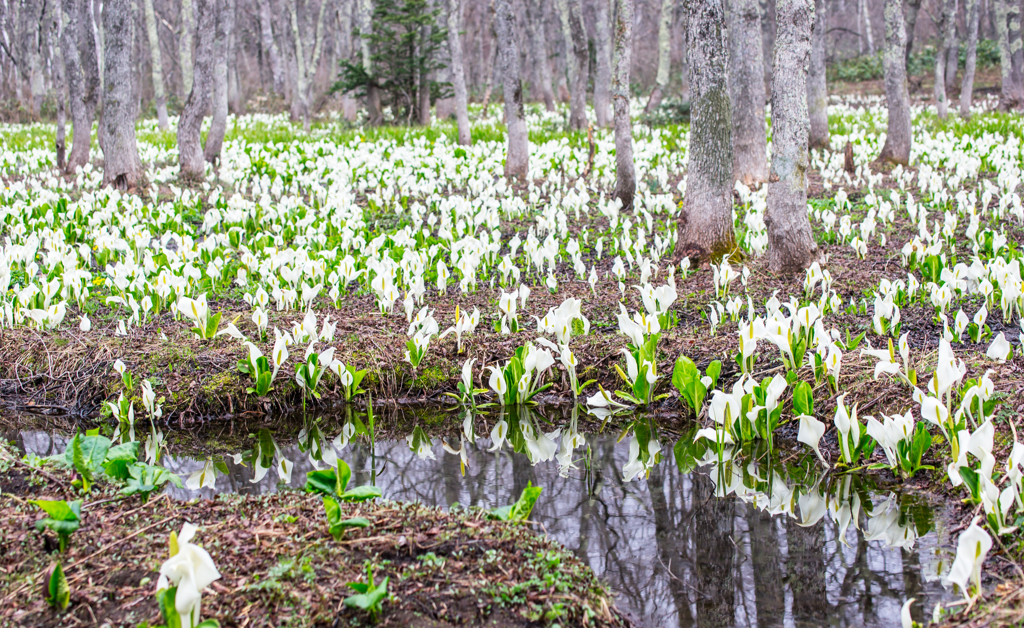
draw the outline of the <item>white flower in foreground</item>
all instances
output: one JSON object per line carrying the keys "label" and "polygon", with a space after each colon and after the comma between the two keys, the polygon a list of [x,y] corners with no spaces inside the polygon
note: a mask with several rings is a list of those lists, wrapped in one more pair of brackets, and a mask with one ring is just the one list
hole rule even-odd
{"label": "white flower in foreground", "polygon": [[825,460],[820,451],[819,446],[819,442],[825,431],[826,427],[824,423],[809,415],[802,415],[798,417],[800,424],[797,440],[802,443],[806,444],[814,450],[820,460],[824,463]]}
{"label": "white flower in foreground", "polygon": [[157,586],[157,591],[167,589],[173,586],[177,587],[175,598],[175,607],[182,621],[182,628],[192,628],[200,623],[200,603],[202,591],[221,576],[208,553],[202,548],[190,543],[196,532],[196,526],[186,522],[176,540],[171,545],[172,556],[160,567],[160,576]]}
{"label": "white flower in foreground", "polygon": [[91,330],[91,322],[87,315],[82,315],[79,327],[80,331],[87,332]]}
{"label": "white flower in foreground", "polygon": [[965,597],[970,598],[968,591],[968,584],[972,581],[980,592],[981,566],[992,545],[992,541],[988,533],[976,524],[980,518],[976,517],[968,528],[960,535],[958,542],[957,553],[948,577],[948,581],[959,586]]}
{"label": "white flower in foreground", "polygon": [[1009,356],[1011,348],[1010,344],[1006,339],[1003,332],[1000,332],[993,341],[986,351],[986,356],[991,359],[1000,362],[1004,362]]}
{"label": "white flower in foreground", "polygon": [[915,624],[911,617],[910,609],[916,598],[910,598],[906,600],[901,609],[901,628],[914,628]]}

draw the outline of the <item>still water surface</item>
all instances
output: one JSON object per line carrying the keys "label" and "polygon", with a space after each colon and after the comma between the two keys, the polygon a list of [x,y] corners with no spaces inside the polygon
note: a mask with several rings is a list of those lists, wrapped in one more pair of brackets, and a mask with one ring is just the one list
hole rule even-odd
{"label": "still water surface", "polygon": [[[938,602],[953,598],[940,582],[952,559],[944,522],[928,505],[873,486],[871,479],[851,476],[823,476],[810,465],[787,467],[764,455],[701,465],[681,464],[671,450],[661,452],[665,458],[629,482],[622,470],[637,459],[636,448],[612,435],[588,435],[589,456],[577,452],[576,469],[561,469],[553,459],[532,464],[529,456],[503,449],[491,454],[489,438],[465,443],[467,468],[462,476],[459,456],[446,453],[439,441],[421,443],[418,453],[405,441],[377,441],[372,450],[368,442],[353,440],[337,453],[353,467],[352,485],[375,483],[389,499],[447,507],[457,504],[494,508],[513,502],[529,482],[544,488],[531,518],[551,537],[570,549],[618,593],[617,605],[642,625],[652,627],[898,626],[901,604],[909,597],[918,598],[913,615],[920,620]],[[215,489],[167,489],[176,498],[210,497],[217,492],[261,493],[278,490],[280,478],[273,468],[256,483],[251,464],[237,463],[225,452],[211,452],[229,471],[218,474]],[[309,436],[276,435],[276,454],[294,462],[289,485],[300,489],[315,461],[310,457]],[[44,432],[21,432],[17,439],[23,450],[45,456],[62,450],[67,439]],[[202,468],[206,460],[168,454],[160,462],[185,477]]]}

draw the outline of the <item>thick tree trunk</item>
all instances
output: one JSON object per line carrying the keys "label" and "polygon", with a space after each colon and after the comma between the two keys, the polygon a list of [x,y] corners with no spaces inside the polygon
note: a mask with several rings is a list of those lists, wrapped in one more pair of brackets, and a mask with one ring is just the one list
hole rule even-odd
{"label": "thick tree trunk", "polygon": [[274,93],[283,94],[284,90],[284,74],[283,63],[273,30],[272,17],[269,0],[257,0],[259,4],[259,20],[261,48],[268,56],[271,73],[272,89]]}
{"label": "thick tree trunk", "polygon": [[89,161],[92,125],[100,90],[100,83],[93,13],[90,5],[79,0],[62,0],[65,24],[61,37],[61,47],[65,68],[65,76],[68,87],[68,99],[73,129],[72,148],[67,160],[66,171],[71,174]]}
{"label": "thick tree trunk", "polygon": [[515,35],[515,18],[510,0],[495,0],[496,21],[497,45],[503,85],[503,92],[508,141],[504,172],[506,177],[524,180],[528,177],[528,160],[529,156],[528,137],[523,108],[522,89],[519,72],[519,53]]}
{"label": "thick tree trunk", "polygon": [[201,128],[203,119],[210,106],[213,85],[214,41],[216,26],[216,0],[196,0],[196,49],[192,89],[180,116],[178,131],[178,141],[180,172],[179,177],[186,179],[201,180],[204,176],[205,163],[201,143]]}
{"label": "thick tree trunk", "polygon": [[671,51],[671,19],[674,0],[661,0],[658,36],[658,62],[656,78],[656,82],[644,110],[644,114],[650,114],[659,108],[670,79]]}
{"label": "thick tree trunk", "polygon": [[810,57],[812,25],[815,19],[814,0],[778,0],[776,7],[778,29],[776,43],[772,96],[772,156],[765,217],[769,240],[768,253],[768,267],[774,273],[789,273],[801,271],[820,257],[811,229],[807,211],[807,184],[809,120],[807,106],[807,71]]}
{"label": "thick tree trunk", "polygon": [[692,97],[688,166],[685,197],[680,220],[680,232],[677,250],[685,256],[700,260],[717,259],[736,250],[732,205],[733,169],[732,124],[726,72],[728,54],[725,38],[725,16],[721,0],[686,0],[688,53]]}
{"label": "thick tree trunk", "polygon": [[214,58],[213,71],[213,89],[211,122],[204,149],[204,159],[214,165],[219,159],[226,131],[228,108],[228,44],[234,25],[234,16],[230,4],[224,0],[219,0],[216,9],[216,22],[213,49]]}
{"label": "thick tree trunk", "polygon": [[158,120],[158,125],[161,130],[167,130],[169,125],[163,76],[163,72],[156,18],[153,4],[153,0],[143,0],[146,30],[150,52],[151,70],[155,102]]}
{"label": "thick tree trunk", "polygon": [[732,119],[733,167],[735,178],[748,186],[765,182],[768,174],[765,111],[766,94],[762,70],[763,66],[760,18],[757,0],[730,0],[728,10],[728,34],[730,46],[730,55],[727,78],[729,88]]}
{"label": "thick tree trunk", "polygon": [[576,65],[573,60],[574,56],[572,42],[572,34],[570,24],[568,0],[555,0],[555,4],[561,27],[562,35],[562,59],[565,64],[565,69],[564,76],[566,80],[566,88],[569,93],[569,100],[571,105],[573,87],[576,83]]}
{"label": "thick tree trunk", "polygon": [[193,0],[181,0],[180,17],[179,52],[179,61],[182,78],[182,100],[186,99],[192,91],[193,75],[193,66],[192,49],[194,36],[193,31]]}
{"label": "thick tree trunk", "polygon": [[[308,125],[309,106],[306,99],[307,95],[306,80],[306,59],[299,27],[297,13],[297,6],[298,0],[287,0],[286,4],[288,9],[294,48],[294,55],[296,64],[295,73],[296,92],[291,104],[291,114],[292,120],[301,120]],[[326,4],[321,0],[321,7]]]}
{"label": "thick tree trunk", "polygon": [[914,33],[916,26],[917,17],[922,4],[923,0],[907,0],[905,22],[905,29],[907,40],[905,51],[905,65],[909,66],[910,59],[914,40]]}
{"label": "thick tree trunk", "polygon": [[774,48],[776,27],[775,18],[775,4],[774,0],[759,0],[759,9],[761,17],[762,39],[762,58],[764,62],[764,77],[763,81],[766,87],[766,93],[771,90],[772,62]]}
{"label": "thick tree trunk", "polygon": [[999,108],[1005,110],[1018,109],[1024,102],[1024,82],[1021,71],[1021,54],[1020,11],[1019,6],[1013,0],[993,0],[995,8],[997,36],[999,43],[1001,74],[1002,81]]}
{"label": "thick tree trunk", "polygon": [[[468,102],[461,41],[462,11],[461,0],[448,0],[447,33],[451,64],[451,70],[455,104],[455,111],[458,134],[458,144],[463,145],[471,145],[471,129],[468,114]],[[550,79],[547,87],[550,91]]]}
{"label": "thick tree trunk", "polygon": [[885,143],[878,158],[878,162],[908,165],[912,140],[910,102],[907,84],[905,59],[906,41],[901,0],[884,0],[885,46],[883,53],[884,80],[888,113],[887,135]]}
{"label": "thick tree trunk", "polygon": [[595,28],[596,50],[596,75],[594,83],[593,105],[595,110],[595,117],[597,126],[602,128],[608,126],[610,117],[612,72],[611,65],[611,46],[610,19],[608,14],[609,0],[596,0],[596,24]]}
{"label": "thick tree trunk", "polygon": [[965,8],[967,23],[967,39],[965,69],[960,94],[960,113],[962,117],[967,118],[971,115],[972,96],[976,62],[980,15],[980,0],[966,0]]}
{"label": "thick tree trunk", "polygon": [[588,124],[586,112],[586,92],[589,76],[589,53],[581,0],[563,0],[561,4],[565,5],[566,12],[562,22],[568,22],[568,33],[567,48],[571,49],[572,54],[568,61],[571,67],[570,76],[570,110],[569,125],[572,130],[580,130],[586,128]]}
{"label": "thick tree trunk", "polygon": [[[544,0],[526,0],[527,15],[526,22],[533,52],[538,65],[538,78],[540,83],[541,93],[547,111],[555,111],[555,98],[552,83],[552,76],[544,29]],[[449,24],[449,38],[452,28]]]}
{"label": "thick tree trunk", "polygon": [[824,0],[815,0],[814,13],[815,18],[812,28],[810,57],[807,81],[807,101],[810,125],[809,130],[809,148],[827,149],[830,145],[828,123],[828,97],[826,75],[826,44],[828,3]]}
{"label": "thick tree trunk", "polygon": [[613,197],[620,199],[624,209],[632,206],[636,187],[635,172],[632,149],[632,129],[631,125],[629,80],[633,39],[632,29],[634,18],[633,0],[617,0],[617,6],[614,31],[615,43],[615,65],[612,86],[612,94],[614,106],[614,130],[616,154],[616,185]]}
{"label": "thick tree trunk", "polygon": [[100,132],[103,137],[104,169],[103,183],[124,190],[135,188],[144,182],[144,170],[138,153],[135,132],[135,121],[136,107],[132,97],[132,52],[135,34],[135,23],[131,0],[105,0],[103,14],[106,47],[104,53],[104,70],[103,117]]}
{"label": "thick tree trunk", "polygon": [[44,14],[46,9],[46,3],[40,0],[21,0],[19,9],[20,35],[20,62],[24,84],[20,90],[21,96],[20,101],[23,106],[30,110],[34,119],[38,119],[45,91],[44,84],[43,59],[41,52],[42,47]]}
{"label": "thick tree trunk", "polygon": [[956,0],[941,0],[941,19],[938,25],[939,38],[935,58],[935,73],[934,93],[936,102],[937,114],[940,120],[945,120],[948,114],[948,106],[946,88],[947,54],[955,38]]}
{"label": "thick tree trunk", "polygon": [[957,14],[958,0],[953,0],[953,5],[952,34],[948,48],[946,52],[946,67],[945,76],[947,100],[950,100],[957,87],[957,77],[959,66],[959,49],[960,41],[957,32]]}

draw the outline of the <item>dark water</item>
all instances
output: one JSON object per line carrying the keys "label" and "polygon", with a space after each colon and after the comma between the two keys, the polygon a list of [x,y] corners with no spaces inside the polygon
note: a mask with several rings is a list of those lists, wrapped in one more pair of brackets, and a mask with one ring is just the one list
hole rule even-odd
{"label": "dark water", "polygon": [[[681,449],[675,456],[670,443],[662,445],[660,463],[644,462],[633,447],[635,479],[626,481],[622,470],[631,462],[631,437],[618,442],[616,435],[586,435],[586,444],[573,450],[575,468],[561,469],[557,459],[543,460],[552,451],[536,445],[530,455],[510,451],[510,442],[491,454],[491,440],[478,434],[477,445],[466,442],[466,476],[461,473],[459,456],[446,453],[437,438],[423,445],[418,456],[406,441],[378,441],[374,447],[358,435],[337,454],[353,468],[353,484],[375,483],[389,499],[445,506],[457,503],[491,508],[512,503],[529,482],[544,488],[532,517],[548,535],[570,549],[616,591],[619,605],[640,624],[649,627],[898,626],[904,600],[915,596],[914,619],[930,616],[935,603],[953,598],[940,582],[953,558],[943,521],[928,505],[874,486],[872,478],[824,474],[820,466],[779,463],[779,455],[738,454],[735,460],[698,465]],[[168,489],[174,497],[185,499],[228,491],[251,494],[277,490],[279,477],[274,467],[254,484],[252,459],[237,465],[227,452],[211,452],[212,459],[224,463],[213,490]],[[270,448],[293,463],[290,486],[303,487],[317,440],[324,449],[337,431],[326,434],[278,435]],[[20,432],[20,446],[41,455],[61,450],[65,439],[42,432]],[[166,454],[160,463],[185,477],[203,467],[205,460]],[[531,450],[518,438],[518,449]]]}

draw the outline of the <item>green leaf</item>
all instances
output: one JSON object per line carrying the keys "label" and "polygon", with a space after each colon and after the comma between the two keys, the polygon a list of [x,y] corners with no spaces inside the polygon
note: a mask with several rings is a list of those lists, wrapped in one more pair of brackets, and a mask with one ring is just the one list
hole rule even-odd
{"label": "green leaf", "polygon": [[304,489],[308,492],[318,492],[327,495],[339,495],[344,492],[351,477],[351,470],[345,462],[339,459],[338,462],[338,470],[340,470],[340,474],[334,469],[329,469],[317,471],[312,471],[307,473],[307,482]]}
{"label": "green leaf", "polygon": [[542,491],[542,487],[534,487],[529,481],[527,486],[523,491],[519,499],[513,504],[495,509],[490,512],[490,517],[502,521],[513,521],[518,522],[527,521]]}
{"label": "green leaf", "polygon": [[176,587],[171,587],[167,589],[159,590],[156,595],[159,608],[164,620],[166,624],[166,628],[182,628],[182,622],[175,606]]}
{"label": "green leaf", "polygon": [[711,378],[712,382],[711,389],[714,389],[717,385],[722,368],[722,362],[716,359],[709,364],[706,370],[706,375]]}
{"label": "green leaf", "polygon": [[51,572],[48,582],[46,601],[51,607],[63,612],[68,606],[70,598],[70,589],[65,575],[60,562],[58,561]]}
{"label": "green leaf", "polygon": [[352,582],[348,585],[358,591],[361,587],[364,591],[345,598],[344,602],[346,606],[372,612],[378,611],[382,601],[386,597],[389,578],[385,577],[379,586],[371,588],[366,585],[357,588]]}
{"label": "green leaf", "polygon": [[801,381],[796,384],[793,391],[793,402],[794,414],[798,416],[805,415],[814,416],[813,409],[813,392],[811,387],[807,382]]}
{"label": "green leaf", "polygon": [[74,439],[72,456],[73,466],[83,479],[83,489],[88,491],[96,476],[101,472],[103,462],[110,447],[111,442],[107,437],[91,435],[83,438]]}
{"label": "green leaf", "polygon": [[107,476],[113,479],[120,480],[125,480],[129,477],[128,468],[137,461],[140,442],[136,441],[125,443],[113,447],[108,450],[103,465],[104,470]]}
{"label": "green leaf", "polygon": [[341,501],[352,502],[359,502],[371,500],[383,496],[379,487],[367,485],[363,485],[344,492],[340,497]]}

